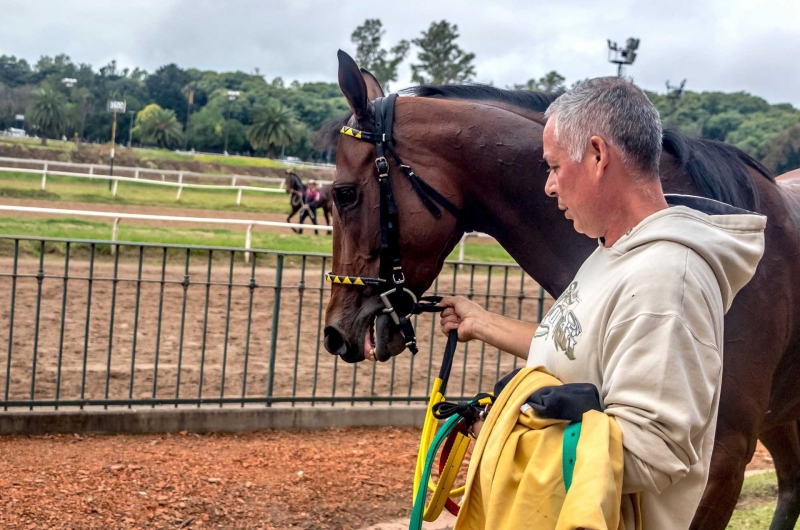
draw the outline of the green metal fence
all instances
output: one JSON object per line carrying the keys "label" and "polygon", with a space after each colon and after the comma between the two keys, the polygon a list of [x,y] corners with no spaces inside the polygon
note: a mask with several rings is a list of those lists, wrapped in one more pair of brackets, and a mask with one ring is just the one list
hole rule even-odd
{"label": "green metal fence", "polygon": [[[246,257],[245,249],[0,236],[0,407],[11,408],[205,406],[279,406],[424,402],[440,361],[446,339],[438,329],[438,315],[419,316],[415,322],[421,351],[415,357],[406,352],[386,363],[350,365],[327,353],[322,346],[324,309],[330,295],[323,277],[331,262],[330,255],[251,250]],[[429,294],[464,294],[496,312],[538,322],[550,300],[538,286],[514,264],[447,262]],[[517,366],[517,360],[484,344],[461,345],[451,377],[450,393],[466,396],[491,388],[497,379]]]}

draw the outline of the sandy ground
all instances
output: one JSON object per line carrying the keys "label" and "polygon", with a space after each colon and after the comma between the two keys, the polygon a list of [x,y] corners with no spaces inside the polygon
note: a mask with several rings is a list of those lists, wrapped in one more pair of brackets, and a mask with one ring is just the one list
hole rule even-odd
{"label": "sandy ground", "polygon": [[[386,429],[263,432],[241,435],[203,435],[185,434],[154,436],[49,436],[0,438],[0,529],[142,529],[165,528],[285,529],[355,529],[409,515],[413,469],[419,438],[418,429]],[[748,471],[768,467],[768,454],[760,445]]]}
{"label": "sandy ground", "polygon": [[[90,309],[88,305],[88,261],[75,255],[70,262],[62,339],[62,307],[65,284],[63,256],[47,256],[41,288],[41,305],[37,307],[37,259],[21,259],[16,286],[13,337],[9,364],[10,307],[12,259],[0,259],[0,323],[0,392],[4,391],[8,379],[9,399],[28,400],[33,387],[34,399],[101,399],[150,398],[174,398],[180,374],[180,397],[241,397],[262,397],[267,395],[275,294],[274,257],[267,258],[256,268],[249,345],[247,327],[250,304],[250,267],[239,261],[235,264],[230,291],[230,316],[227,320],[229,269],[229,254],[214,261],[208,288],[208,257],[200,256],[191,260],[188,289],[183,289],[185,255],[170,256],[166,270],[162,307],[160,252],[156,249],[154,255],[146,255],[139,287],[135,249],[120,262],[115,288],[113,263],[106,257],[95,265]],[[322,346],[320,316],[329,297],[327,290],[321,293],[322,258],[309,258],[304,275],[295,262],[284,271],[274,361],[273,396],[425,396],[430,385],[429,372],[437,373],[446,338],[437,330],[438,316],[422,315],[417,324],[421,352],[414,358],[407,351],[390,363],[349,365],[328,354]],[[520,276],[510,276],[504,285],[503,269],[495,269],[489,287],[486,268],[477,268],[470,281],[470,268],[465,268],[457,276],[456,291],[486,305],[494,310],[533,321],[537,320],[539,288],[527,277],[521,311],[518,300]],[[496,379],[514,368],[514,358],[482,345],[471,345],[457,354],[449,391],[468,394],[491,389]],[[437,286],[440,292],[453,292],[452,266],[446,267]],[[35,381],[31,376],[35,358]],[[112,327],[111,305],[115,307]],[[158,326],[159,308],[163,322]]]}

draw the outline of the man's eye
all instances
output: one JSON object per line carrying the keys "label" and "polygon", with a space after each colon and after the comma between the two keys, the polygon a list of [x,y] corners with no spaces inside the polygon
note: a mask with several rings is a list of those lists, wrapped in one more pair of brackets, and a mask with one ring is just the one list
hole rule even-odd
{"label": "man's eye", "polygon": [[348,206],[354,203],[357,197],[355,188],[351,187],[343,187],[341,188],[336,188],[334,193],[335,193],[336,202],[342,207]]}

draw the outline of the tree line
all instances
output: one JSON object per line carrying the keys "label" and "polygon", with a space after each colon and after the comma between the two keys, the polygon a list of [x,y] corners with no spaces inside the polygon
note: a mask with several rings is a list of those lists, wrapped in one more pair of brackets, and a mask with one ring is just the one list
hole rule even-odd
{"label": "tree line", "polygon": [[[280,76],[269,80],[259,72],[213,72],[168,64],[151,73],[138,68],[119,68],[114,61],[96,70],[87,64],[73,62],[68,56],[42,57],[34,65],[19,57],[1,55],[0,60],[0,131],[20,124],[14,116],[25,114],[24,128],[44,138],[66,138],[106,143],[110,140],[112,115],[104,109],[108,99],[126,100],[128,113],[119,116],[117,141],[125,144],[130,136],[133,144],[214,152],[228,152],[269,156],[290,155],[309,160],[331,161],[331,152],[320,153],[314,149],[314,133],[325,123],[346,114],[349,108],[336,83],[286,83]],[[665,94],[647,92],[667,125],[695,136],[728,142],[741,147],[777,173],[800,167],[800,112],[789,104],[770,105],[765,99],[745,93],[669,91]],[[368,19],[350,34],[357,63],[374,74],[388,93],[398,78],[399,65],[409,59],[413,83],[427,84],[466,83],[476,77],[475,54],[460,47],[458,26],[445,20],[434,22],[416,38],[404,39],[389,47],[384,45],[385,31],[380,19]],[[565,77],[555,71],[505,88],[559,93],[567,88]],[[417,55],[413,60],[408,57],[414,49]]]}

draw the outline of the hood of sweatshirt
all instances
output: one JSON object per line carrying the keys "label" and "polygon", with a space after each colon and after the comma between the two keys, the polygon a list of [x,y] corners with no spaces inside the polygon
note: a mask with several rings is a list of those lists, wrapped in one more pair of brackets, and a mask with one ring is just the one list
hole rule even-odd
{"label": "hood of sweatshirt", "polygon": [[763,254],[765,245],[764,232],[767,220],[765,216],[734,207],[714,200],[684,195],[666,195],[669,207],[646,218],[612,246],[615,251],[625,253],[639,246],[658,241],[672,241],[690,248],[702,257],[710,266],[717,278],[726,313],[730,307],[735,296],[751,279]]}

